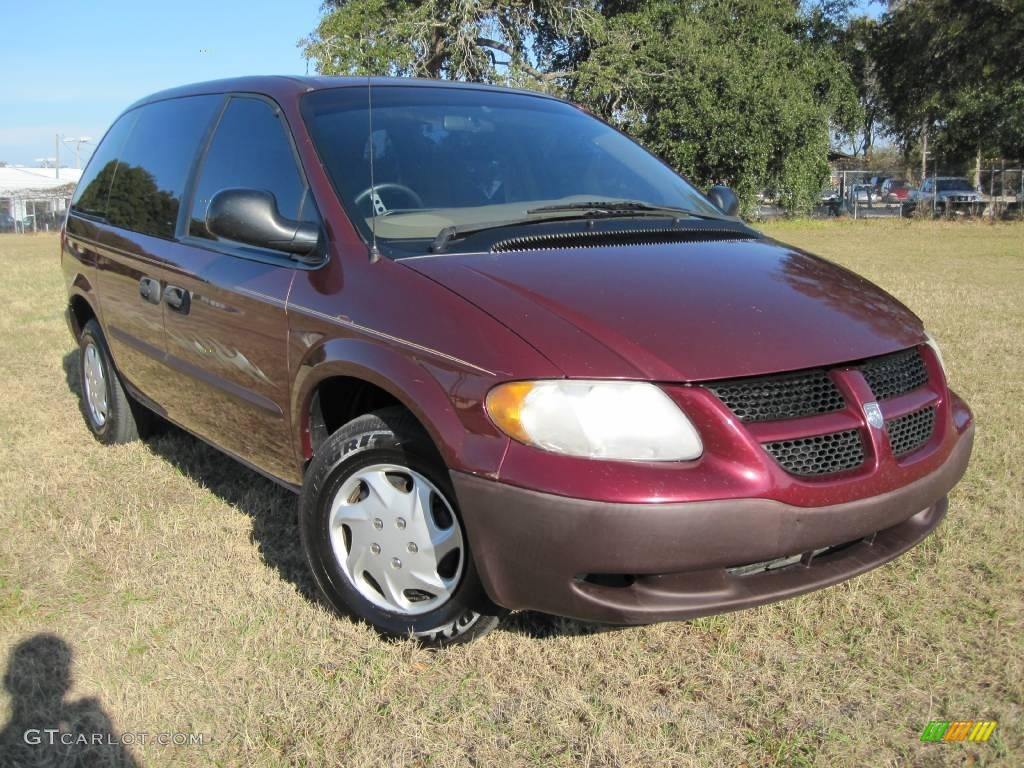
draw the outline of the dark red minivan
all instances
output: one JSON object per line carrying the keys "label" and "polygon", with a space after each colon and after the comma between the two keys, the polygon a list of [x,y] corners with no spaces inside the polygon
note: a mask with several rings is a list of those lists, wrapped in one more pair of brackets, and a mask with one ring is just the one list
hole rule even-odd
{"label": "dark red minivan", "polygon": [[834,264],[766,238],[737,220],[735,196],[723,187],[704,195],[628,138],[573,105],[543,95],[478,85],[383,79],[257,77],[194,85],[157,94],[132,105],[109,129],[76,189],[62,241],[69,324],[81,347],[82,411],[95,436],[108,444],[134,439],[162,417],[299,493],[300,533],[312,572],[329,604],[391,634],[439,644],[480,636],[508,609],[532,609],[599,622],[636,624],[688,618],[752,606],[837,583],[886,562],[915,546],[940,523],[971,453],[973,426],[968,406],[947,387],[939,350],[913,313],[873,284]]}

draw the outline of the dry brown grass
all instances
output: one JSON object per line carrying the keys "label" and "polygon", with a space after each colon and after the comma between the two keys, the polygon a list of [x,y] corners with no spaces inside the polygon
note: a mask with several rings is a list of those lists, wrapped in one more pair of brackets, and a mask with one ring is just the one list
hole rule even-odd
{"label": "dry brown grass", "polygon": [[[975,409],[978,425],[977,451],[965,481],[954,491],[948,522],[924,544],[895,563],[839,587],[761,609],[686,623],[595,633],[573,623],[523,615],[475,645],[433,653],[408,643],[386,644],[364,626],[337,619],[312,601],[294,526],[295,502],[286,493],[181,433],[170,432],[147,443],[112,449],[95,444],[81,422],[66,363],[74,347],[61,318],[64,296],[54,236],[0,237],[0,393],[0,665],[18,643],[49,633],[63,638],[73,653],[70,701],[92,696],[120,732],[196,731],[209,735],[206,746],[134,746],[132,755],[144,765],[546,765],[562,766],[1019,765],[1024,763],[1021,582],[1024,391],[1024,227],[953,223],[871,222],[774,225],[771,234],[844,263],[879,283],[913,307],[942,342],[951,380]],[[1000,722],[988,744],[921,744],[919,736],[929,719],[992,718]],[[23,687],[32,672],[14,663],[0,699],[0,718],[12,718],[14,699],[43,709]]]}

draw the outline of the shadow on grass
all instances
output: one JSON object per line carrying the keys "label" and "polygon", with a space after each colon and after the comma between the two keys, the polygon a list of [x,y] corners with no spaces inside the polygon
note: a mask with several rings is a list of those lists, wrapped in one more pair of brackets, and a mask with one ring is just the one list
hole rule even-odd
{"label": "shadow on grass", "polygon": [[[273,568],[308,600],[320,604],[319,593],[302,551],[297,523],[298,498],[290,492],[172,424],[162,421],[159,430],[144,442],[151,451],[170,463],[184,475],[252,519],[251,541],[256,544],[265,563]],[[501,630],[537,639],[561,636],[588,635],[620,629],[614,626],[588,623],[529,611],[512,614],[501,623]],[[81,393],[78,354],[77,349],[64,355],[63,364],[68,387],[80,399]]]}
{"label": "shadow on grass", "polygon": [[[161,420],[155,433],[144,440],[148,449],[170,463],[184,476],[250,517],[252,521],[251,541],[259,548],[262,559],[310,601],[318,602],[317,588],[302,553],[297,525],[297,496],[170,423]],[[77,397],[82,398],[77,349],[64,355],[63,366],[68,387]]]}
{"label": "shadow on grass", "polygon": [[546,639],[560,637],[595,635],[632,629],[632,627],[588,622],[531,611],[523,611],[509,616],[502,622],[500,630],[515,634],[519,634],[534,639]]}
{"label": "shadow on grass", "polygon": [[139,764],[114,729],[111,719],[96,699],[88,698],[73,701],[65,698],[72,685],[72,650],[61,638],[50,634],[38,634],[17,644],[11,651],[3,680],[3,688],[10,697],[10,718],[0,731],[0,765],[24,768],[55,768],[59,766],[95,766],[99,768],[134,768]]}

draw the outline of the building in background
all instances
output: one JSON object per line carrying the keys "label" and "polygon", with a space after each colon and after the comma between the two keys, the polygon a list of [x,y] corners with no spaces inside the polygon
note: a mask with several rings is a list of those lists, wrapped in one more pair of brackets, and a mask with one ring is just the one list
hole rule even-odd
{"label": "building in background", "polygon": [[66,168],[56,168],[13,167],[0,167],[0,221],[10,222],[7,227],[20,232],[45,231],[58,229],[75,186],[81,175],[81,170]]}

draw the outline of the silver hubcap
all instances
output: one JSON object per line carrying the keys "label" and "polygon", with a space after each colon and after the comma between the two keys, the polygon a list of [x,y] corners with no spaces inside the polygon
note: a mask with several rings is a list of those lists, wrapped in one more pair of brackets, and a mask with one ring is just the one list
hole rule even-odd
{"label": "silver hubcap", "polygon": [[103,365],[99,350],[94,343],[90,342],[84,347],[83,354],[84,384],[86,401],[92,422],[98,427],[103,427],[108,417],[107,388]]}
{"label": "silver hubcap", "polygon": [[421,614],[438,608],[450,598],[461,577],[465,558],[463,534],[452,508],[438,488],[422,475],[402,466],[381,464],[363,468],[343,484],[332,501],[329,518],[330,535],[333,551],[341,570],[357,591],[374,604],[387,610],[410,615]]}

